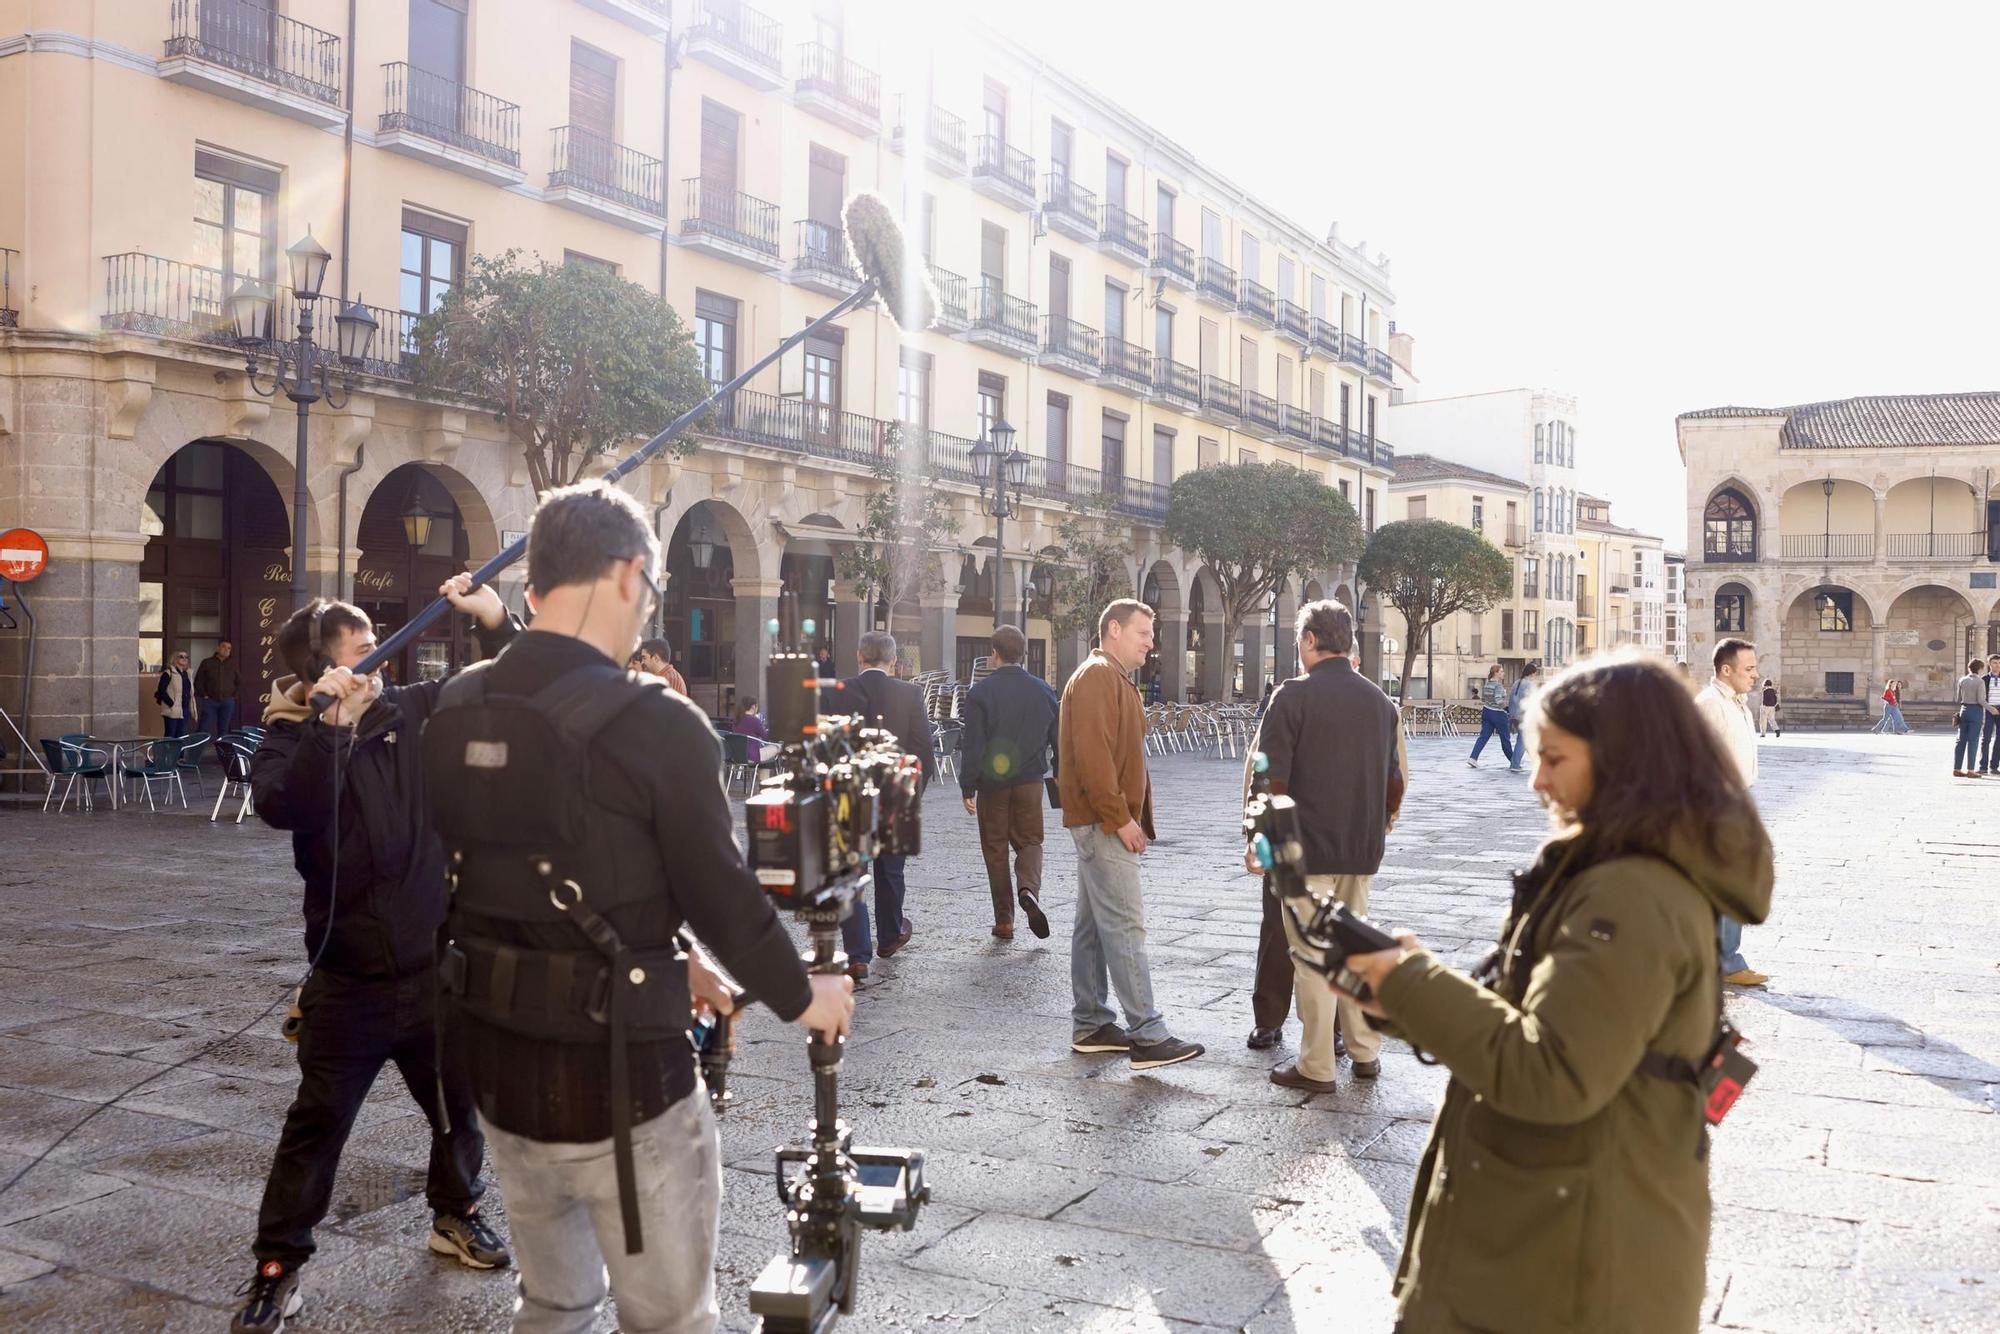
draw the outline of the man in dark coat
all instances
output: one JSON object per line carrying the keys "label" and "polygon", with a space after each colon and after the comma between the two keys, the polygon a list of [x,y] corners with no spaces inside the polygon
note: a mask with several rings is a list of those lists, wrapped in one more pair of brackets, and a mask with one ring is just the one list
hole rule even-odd
{"label": "man in dark coat", "polygon": [[994,912],[993,937],[1012,940],[1016,893],[1009,874],[1008,851],[1014,852],[1019,902],[1036,937],[1047,938],[1050,930],[1039,900],[1043,854],[1043,779],[1050,773],[1050,756],[1058,740],[1058,698],[1052,687],[1023,668],[1027,640],[1018,626],[997,626],[990,642],[995,671],[972,687],[966,698],[959,781],[965,809],[976,816]]}
{"label": "man in dark coat", "polygon": [[[921,757],[923,789],[935,778],[936,760],[922,689],[892,676],[899,650],[895,638],[885,631],[869,631],[860,637],[858,653],[859,674],[842,682],[837,691],[823,691],[822,709],[834,714],[858,714],[896,735],[905,753]],[[914,929],[902,912],[905,889],[905,856],[884,854],[874,859],[873,875],[880,940],[871,947],[868,907],[858,900],[843,927],[844,947],[850,958],[850,970],[857,978],[864,977],[875,953],[886,959],[909,943]]]}

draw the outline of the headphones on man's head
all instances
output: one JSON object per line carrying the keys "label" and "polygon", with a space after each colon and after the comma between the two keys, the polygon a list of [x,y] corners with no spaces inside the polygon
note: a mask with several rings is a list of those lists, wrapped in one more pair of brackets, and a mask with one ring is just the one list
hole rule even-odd
{"label": "headphones on man's head", "polygon": [[330,600],[321,598],[314,601],[309,622],[309,649],[313,680],[334,666],[324,648],[322,623],[325,615],[332,605]]}

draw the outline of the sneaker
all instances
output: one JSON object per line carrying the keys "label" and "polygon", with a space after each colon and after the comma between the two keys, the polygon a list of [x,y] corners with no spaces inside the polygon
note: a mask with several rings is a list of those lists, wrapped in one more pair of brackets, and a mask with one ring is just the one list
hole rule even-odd
{"label": "sneaker", "polygon": [[1757,987],[1765,985],[1769,981],[1769,976],[1752,969],[1746,968],[1727,975],[1723,978],[1724,984],[1742,987]]}
{"label": "sneaker", "polygon": [[1318,1080],[1304,1075],[1298,1071],[1296,1061],[1287,1061],[1271,1069],[1268,1078],[1270,1083],[1277,1086],[1315,1093],[1330,1093],[1338,1091],[1338,1086],[1333,1080]]}
{"label": "sneaker", "polygon": [[462,1264],[477,1269],[505,1268],[511,1265],[511,1255],[496,1234],[476,1212],[463,1215],[441,1214],[434,1215],[433,1230],[428,1242],[430,1250],[439,1254],[455,1256]]}
{"label": "sneaker", "polygon": [[1477,760],[1469,757],[1466,762],[1469,768],[1475,769],[1479,768],[1479,764]]}
{"label": "sneaker", "polygon": [[1381,1068],[1379,1058],[1374,1060],[1356,1061],[1352,1062],[1352,1071],[1356,1078],[1373,1080],[1379,1077]]}
{"label": "sneaker", "polygon": [[236,1294],[247,1298],[232,1320],[231,1334],[279,1334],[284,1328],[286,1318],[297,1314],[303,1303],[297,1267],[289,1268],[276,1259],[261,1262],[252,1279]]}
{"label": "sneaker", "polygon": [[1127,1032],[1114,1023],[1102,1025],[1091,1033],[1072,1038],[1072,1051],[1087,1054],[1112,1053],[1128,1053],[1134,1051],[1134,1042]]}
{"label": "sneaker", "polygon": [[1046,939],[1050,936],[1050,928],[1048,920],[1039,903],[1036,892],[1024,887],[1019,890],[1017,896],[1019,904],[1027,918],[1030,929],[1037,938]]}
{"label": "sneaker", "polygon": [[1141,1070],[1160,1067],[1182,1062],[1201,1056],[1205,1049],[1201,1044],[1188,1042],[1169,1036],[1153,1043],[1133,1043],[1130,1049],[1132,1068]]}

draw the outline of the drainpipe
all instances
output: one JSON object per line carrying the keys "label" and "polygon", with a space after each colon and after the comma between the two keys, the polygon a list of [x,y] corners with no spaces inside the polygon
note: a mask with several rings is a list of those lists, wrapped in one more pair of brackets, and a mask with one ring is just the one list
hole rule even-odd
{"label": "drainpipe", "polygon": [[[343,309],[350,300],[349,268],[352,194],[352,163],[354,132],[356,9],[358,0],[349,0],[346,45],[346,113],[343,137],[343,170],[340,254],[340,302]],[[343,491],[343,522],[345,513]]]}
{"label": "drainpipe", "polygon": [[[664,55],[664,81],[661,167],[661,181],[663,214],[670,208],[671,189],[670,158],[674,72],[678,68],[682,40],[670,31],[663,43]],[[669,237],[670,230],[663,217],[663,228],[660,239],[658,293],[663,304],[668,298]]]}
{"label": "drainpipe", "polygon": [[352,598],[352,589],[346,566],[345,555],[347,542],[348,490],[350,476],[362,467],[365,453],[365,440],[357,445],[355,462],[338,473],[337,501],[339,514],[336,559],[336,587],[343,600]]}

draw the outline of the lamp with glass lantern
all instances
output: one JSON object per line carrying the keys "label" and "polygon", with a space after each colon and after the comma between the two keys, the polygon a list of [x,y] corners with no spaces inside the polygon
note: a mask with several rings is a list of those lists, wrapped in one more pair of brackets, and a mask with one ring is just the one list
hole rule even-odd
{"label": "lamp with glass lantern", "polygon": [[1018,492],[1027,482],[1030,457],[1014,447],[1016,430],[1002,418],[995,421],[970,452],[975,475],[979,483],[981,500],[987,512],[996,521],[994,621],[996,628],[1004,623],[1005,561],[1004,524],[1013,512],[1009,491]]}

